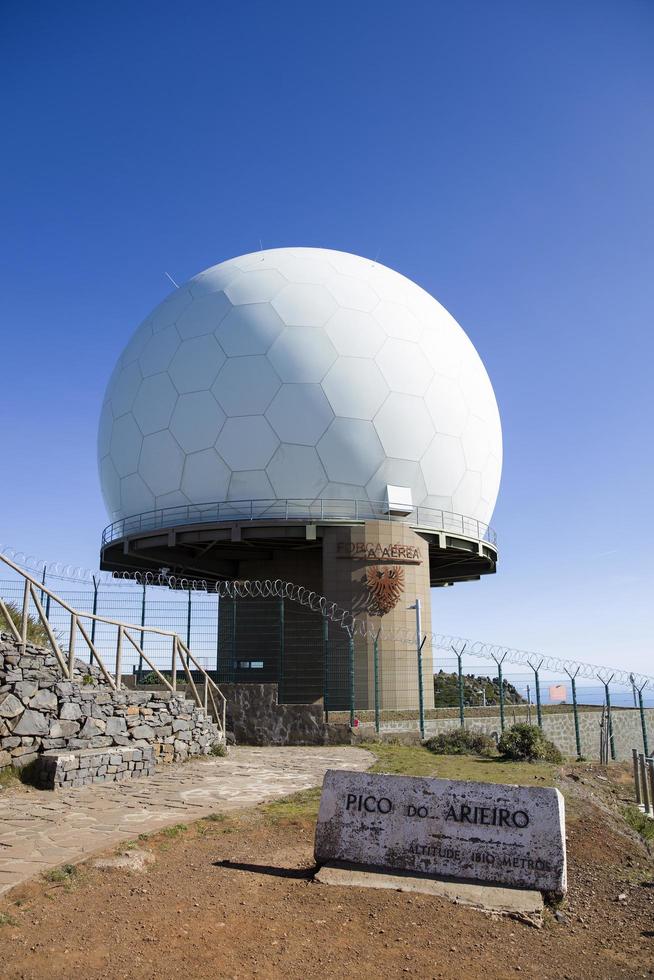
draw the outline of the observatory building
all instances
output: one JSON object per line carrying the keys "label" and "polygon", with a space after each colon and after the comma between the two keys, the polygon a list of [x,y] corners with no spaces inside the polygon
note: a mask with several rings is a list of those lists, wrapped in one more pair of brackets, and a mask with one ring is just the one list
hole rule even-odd
{"label": "observatory building", "polygon": [[[279,248],[238,257],[201,272],[170,295],[137,328],[118,361],[108,385],[99,424],[98,457],[103,494],[112,523],[102,533],[101,566],[123,572],[168,569],[172,574],[207,580],[281,580],[302,585],[383,628],[377,649],[383,665],[381,699],[384,707],[406,706],[405,680],[393,668],[398,631],[414,629],[413,603],[421,598],[424,632],[430,632],[430,588],[471,580],[496,570],[496,539],[489,525],[499,487],[502,458],[501,425],[492,386],[477,352],[459,325],[432,296],[403,276],[369,259],[322,248]],[[322,695],[324,671],[319,646],[299,644],[284,669],[288,700],[314,700]],[[262,639],[255,669],[237,640],[229,647],[230,679],[243,682],[264,680],[267,640]],[[358,704],[371,689],[371,640],[356,640]],[[424,657],[426,706],[433,696],[431,652]],[[237,612],[243,621],[239,637],[248,635],[247,600]],[[220,617],[237,614],[222,600]]]}

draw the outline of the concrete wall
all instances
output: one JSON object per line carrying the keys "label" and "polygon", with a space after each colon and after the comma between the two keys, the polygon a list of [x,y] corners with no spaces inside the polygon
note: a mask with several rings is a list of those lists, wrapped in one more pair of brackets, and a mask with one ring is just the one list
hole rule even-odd
{"label": "concrete wall", "polygon": [[207,754],[212,744],[220,738],[218,729],[204,711],[181,694],[165,691],[112,690],[97,667],[76,660],[73,681],[64,678],[54,656],[45,649],[29,644],[24,655],[9,634],[0,633],[0,769],[11,765],[21,767],[35,761],[39,754],[51,750],[103,749],[113,746],[153,747],[156,757],[166,762],[183,759],[190,755]]}
{"label": "concrete wall", "polygon": [[[643,743],[640,713],[637,709],[614,708],[611,713],[617,761],[631,760],[633,747],[643,751]],[[571,707],[569,711],[543,712],[543,731],[547,738],[554,742],[566,758],[577,758],[573,712]],[[580,710],[578,714],[582,755],[588,760],[600,760],[600,729],[601,711],[593,710],[588,711]],[[468,730],[499,736],[501,732],[499,712],[471,718],[471,711],[467,709],[466,726]],[[429,737],[459,727],[458,709],[452,709],[452,717],[427,719],[425,723],[425,737]],[[419,728],[418,719],[387,721],[382,722],[382,734],[386,736],[410,732],[417,733]],[[654,743],[654,708],[644,710],[650,746]],[[375,737],[374,725],[365,721],[358,727],[359,738]],[[512,710],[507,710],[505,717],[506,726],[513,724]],[[517,717],[517,721],[524,722],[526,717]],[[532,722],[535,723],[535,711],[532,710]]]}

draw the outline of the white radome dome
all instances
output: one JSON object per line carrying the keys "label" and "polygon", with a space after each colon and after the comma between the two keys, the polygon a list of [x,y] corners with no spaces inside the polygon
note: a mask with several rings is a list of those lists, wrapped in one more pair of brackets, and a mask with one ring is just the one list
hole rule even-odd
{"label": "white radome dome", "polygon": [[489,523],[498,493],[502,459],[501,423],[491,383],[475,348],[450,314],[418,285],[381,264],[351,254],[319,248],[281,248],[244,255],[207,269],[170,294],[139,326],[122,353],[108,384],[99,424],[98,453],[102,492],[112,520],[171,506],[231,500],[336,498],[383,501],[387,484],[411,488],[413,505],[439,508]]}

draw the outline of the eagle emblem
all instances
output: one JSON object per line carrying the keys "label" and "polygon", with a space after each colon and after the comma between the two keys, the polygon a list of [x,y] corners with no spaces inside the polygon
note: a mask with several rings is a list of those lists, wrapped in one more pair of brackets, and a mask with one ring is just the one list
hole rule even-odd
{"label": "eagle emblem", "polygon": [[404,569],[398,565],[389,567],[371,566],[366,569],[366,583],[370,593],[370,606],[372,614],[384,615],[394,608],[404,590]]}

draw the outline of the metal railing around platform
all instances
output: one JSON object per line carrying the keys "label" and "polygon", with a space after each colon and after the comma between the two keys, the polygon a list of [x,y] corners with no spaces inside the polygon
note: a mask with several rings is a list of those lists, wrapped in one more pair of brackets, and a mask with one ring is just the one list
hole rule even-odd
{"label": "metal railing around platform", "polygon": [[385,502],[356,499],[262,499],[258,500],[226,501],[162,508],[118,520],[104,529],[102,536],[103,546],[132,534],[163,528],[197,524],[210,524],[226,522],[261,521],[281,522],[294,521],[316,522],[325,521],[354,521],[379,520],[404,523],[454,534],[497,545],[496,532],[488,525],[474,518],[430,507],[414,507],[408,513],[399,515],[389,511],[389,505]]}

